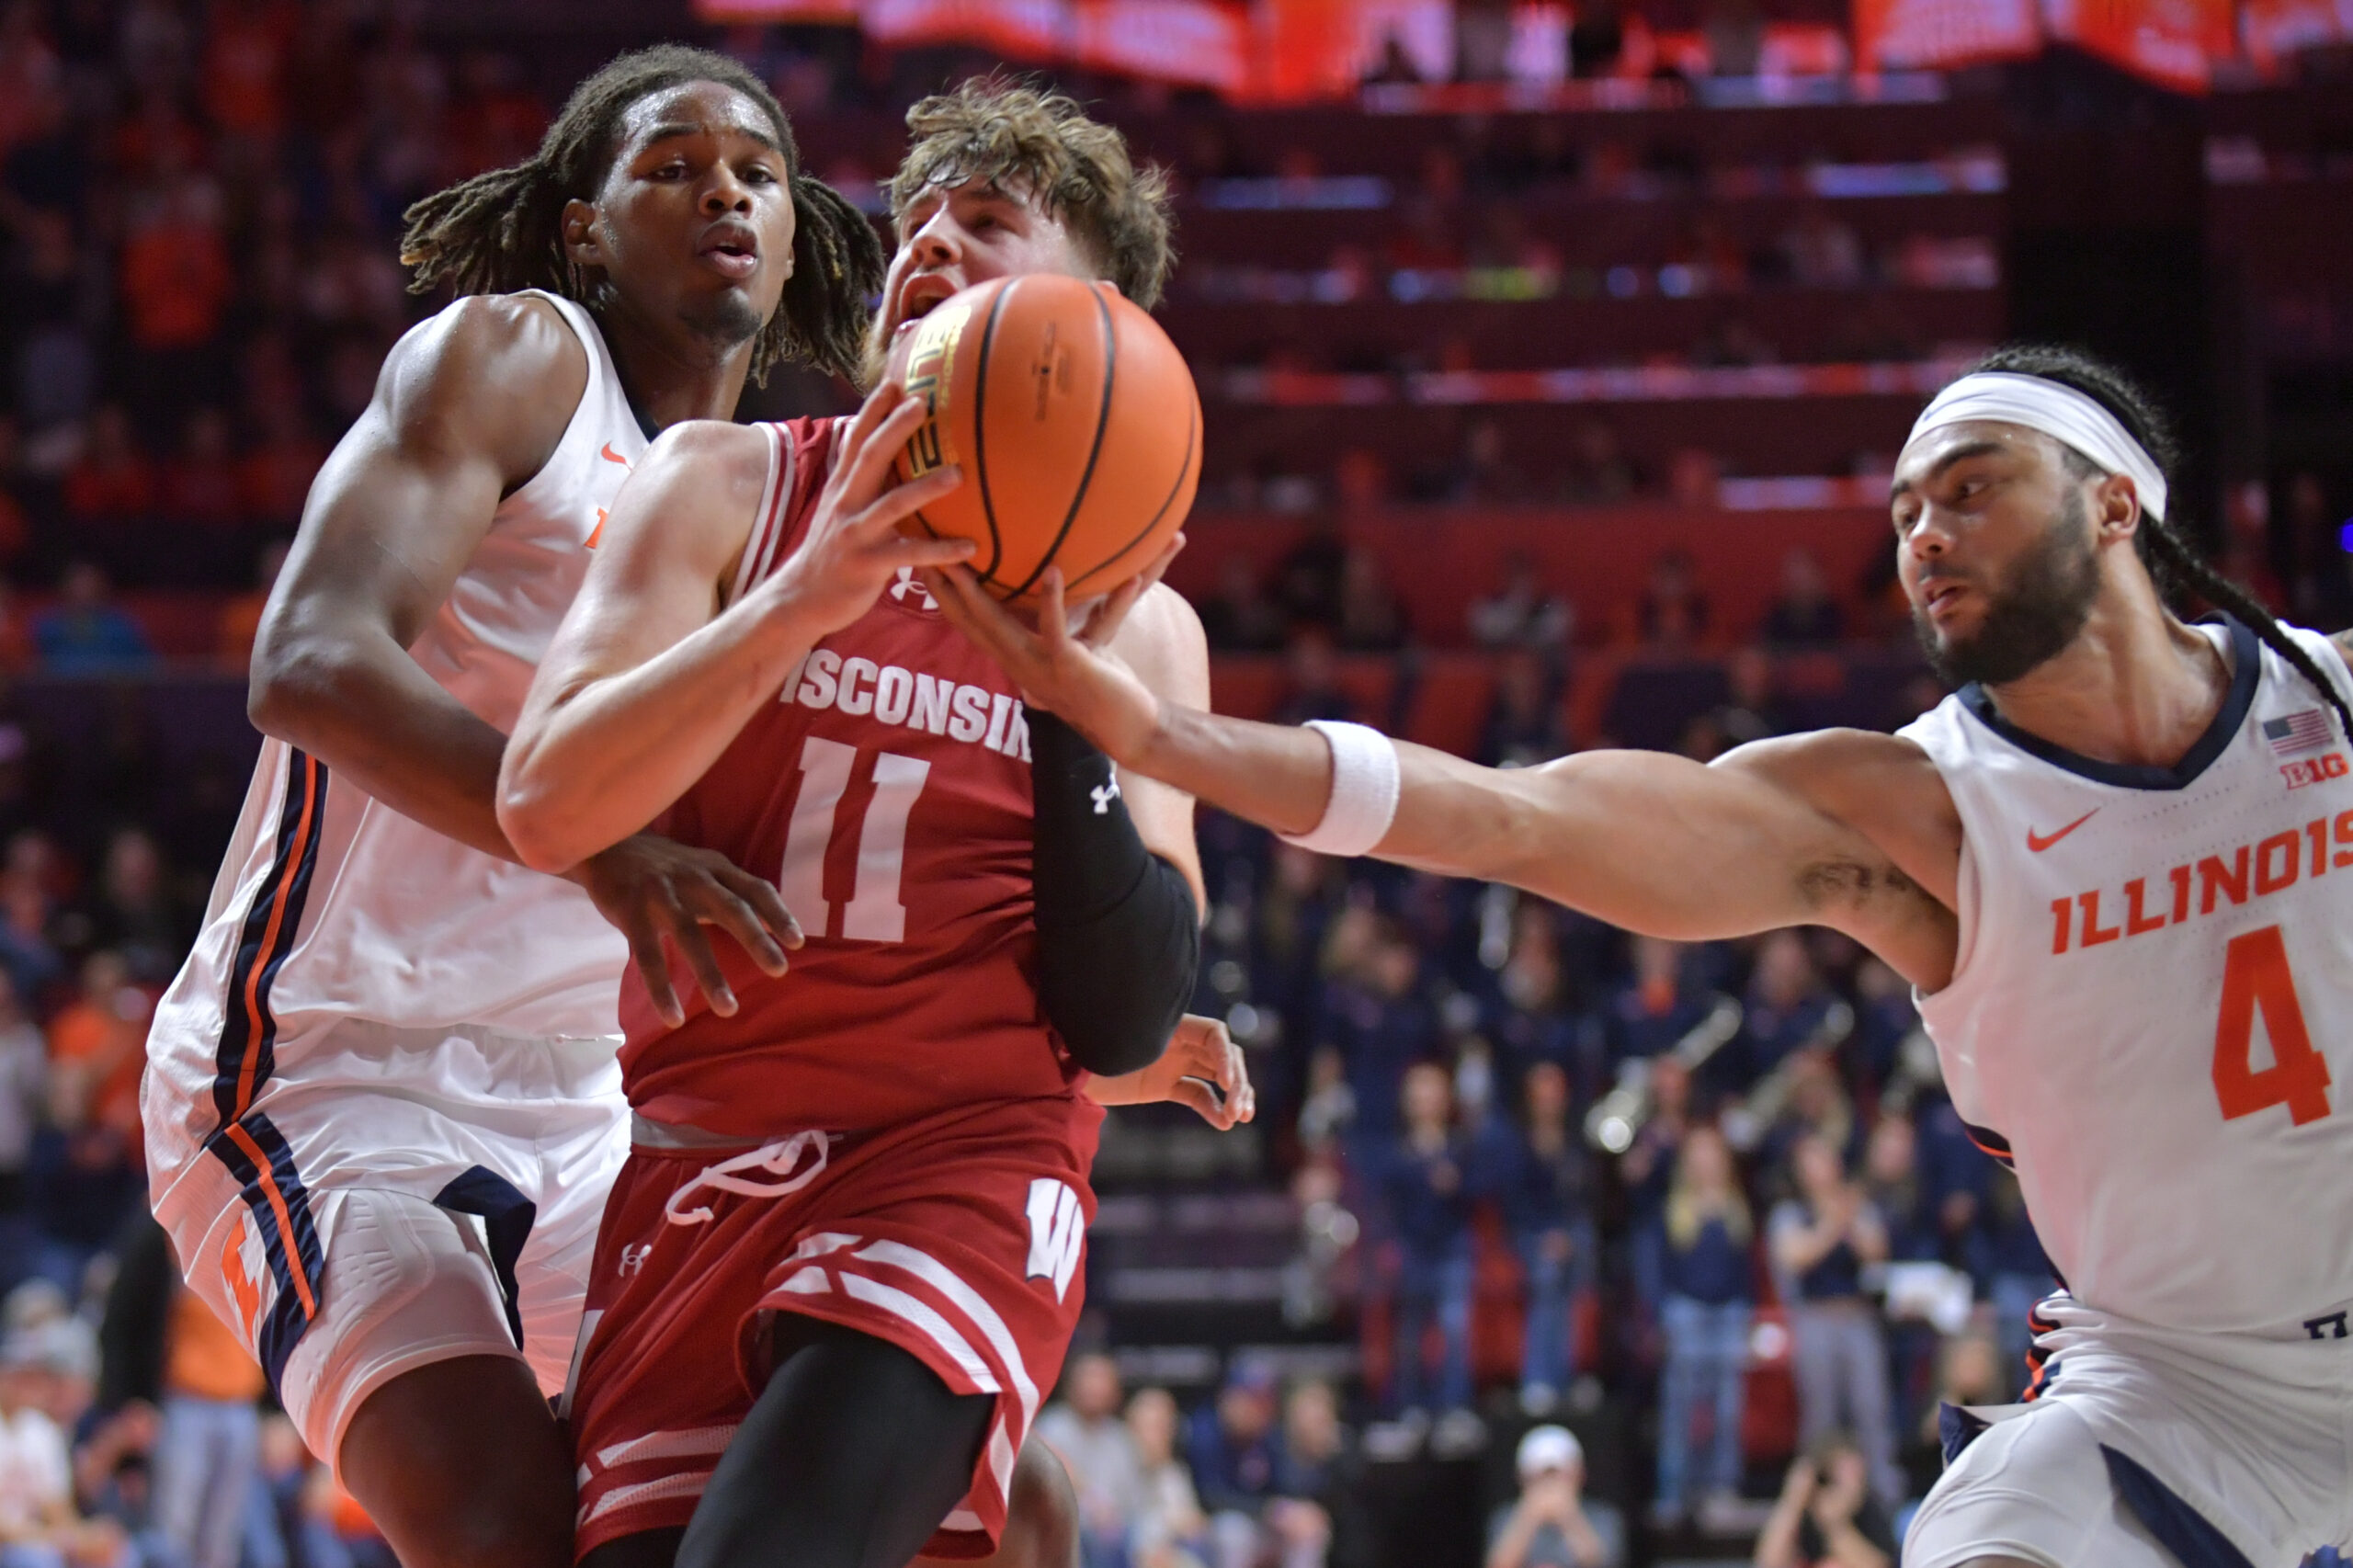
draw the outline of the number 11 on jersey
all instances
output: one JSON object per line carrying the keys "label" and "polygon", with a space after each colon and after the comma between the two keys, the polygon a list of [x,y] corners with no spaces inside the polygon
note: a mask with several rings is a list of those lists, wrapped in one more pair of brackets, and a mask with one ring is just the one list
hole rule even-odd
{"label": "number 11 on jersey", "polygon": [[[904,939],[906,912],[900,897],[909,814],[927,778],[930,762],[885,752],[875,755],[873,795],[861,822],[849,826],[858,836],[857,867],[851,900],[842,910],[841,939],[895,943]],[[824,892],[824,865],[835,834],[836,809],[850,782],[858,754],[855,747],[813,734],[805,738],[800,767],[802,780],[789,825],[779,888],[786,905],[813,937],[833,929],[834,907]]]}

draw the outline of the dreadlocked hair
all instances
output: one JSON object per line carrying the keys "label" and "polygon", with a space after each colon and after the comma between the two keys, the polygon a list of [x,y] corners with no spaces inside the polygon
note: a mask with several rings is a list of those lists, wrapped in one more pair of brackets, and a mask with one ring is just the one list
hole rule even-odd
{"label": "dreadlocked hair", "polygon": [[992,78],[973,78],[949,93],[922,98],[905,115],[914,144],[888,187],[894,222],[929,188],[970,183],[1006,185],[1032,193],[1041,207],[1068,226],[1124,298],[1148,311],[1156,305],[1173,263],[1168,176],[1157,166],[1136,167],[1120,131],[1087,118],[1078,104],[1064,95]]}
{"label": "dreadlocked hair", "polygon": [[845,197],[804,172],[788,117],[767,86],[740,62],[713,51],[667,43],[620,55],[579,85],[549,128],[538,151],[527,162],[484,173],[419,200],[406,210],[399,259],[415,271],[408,289],[421,294],[446,285],[460,295],[541,289],[598,310],[610,300],[610,280],[574,263],[564,249],[561,219],[567,201],[593,199],[609,175],[627,110],[651,95],[695,82],[713,82],[748,97],[769,119],[785,159],[794,212],[793,272],[755,346],[749,377],[757,385],[779,360],[801,360],[828,373],[856,377],[873,297],[881,290],[887,258],[871,224]]}
{"label": "dreadlocked hair", "polygon": [[[2156,518],[2144,509],[2135,534],[2136,551],[2168,604],[2177,606],[2185,591],[2234,616],[2322,693],[2349,738],[2353,736],[2353,710],[2317,662],[2246,588],[2213,569],[2174,521]],[[2055,382],[2087,396],[2106,409],[2146,451],[2172,490],[2181,452],[2162,410],[2146,391],[2120,369],[2078,350],[2054,346],[2013,346],[1995,350],[1971,367],[1969,373],[1997,372],[2029,376]],[[2104,477],[2107,472],[2078,452],[2062,445],[2068,469],[2082,479]]]}

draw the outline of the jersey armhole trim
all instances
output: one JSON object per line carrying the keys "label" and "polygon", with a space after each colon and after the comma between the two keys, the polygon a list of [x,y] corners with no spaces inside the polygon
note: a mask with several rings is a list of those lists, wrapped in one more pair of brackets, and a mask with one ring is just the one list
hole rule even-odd
{"label": "jersey armhole trim", "polygon": [[772,555],[784,501],[790,492],[794,455],[792,439],[780,424],[767,423],[757,426],[767,434],[770,447],[767,472],[754,528],[745,540],[734,581],[725,601],[728,606],[739,601],[754,582],[765,575]]}
{"label": "jersey armhole trim", "polygon": [[551,306],[579,343],[586,362],[586,374],[579,399],[566,419],[566,425],[540,467],[520,484],[499,498],[498,506],[501,509],[530,494],[544,483],[554,483],[548,477],[559,468],[559,459],[580,428],[582,415],[597,399],[608,370],[604,346],[592,316],[578,303],[545,290],[528,289],[515,291],[511,297],[539,299]]}

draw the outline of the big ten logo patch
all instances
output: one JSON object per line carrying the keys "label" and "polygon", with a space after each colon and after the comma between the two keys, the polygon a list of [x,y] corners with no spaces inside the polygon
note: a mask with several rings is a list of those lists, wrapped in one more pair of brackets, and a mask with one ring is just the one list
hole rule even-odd
{"label": "big ten logo patch", "polygon": [[1076,1193],[1066,1184],[1050,1177],[1034,1179],[1028,1193],[1027,1214],[1030,1229],[1030,1244],[1026,1277],[1051,1279],[1058,1302],[1063,1300],[1084,1249],[1085,1227],[1082,1206]]}
{"label": "big ten logo patch", "polygon": [[276,1294],[276,1283],[257,1224],[249,1213],[239,1213],[236,1226],[220,1254],[220,1267],[227,1300],[233,1312],[233,1325],[241,1332],[246,1344],[255,1345],[257,1323]]}
{"label": "big ten logo patch", "polygon": [[908,441],[905,450],[906,479],[913,480],[943,466],[951,457],[945,449],[941,431],[941,416],[946,410],[957,348],[971,313],[968,306],[941,304],[917,324],[904,382],[906,392],[924,403],[926,420]]}
{"label": "big ten logo patch", "polygon": [[2343,753],[2332,751],[2324,755],[2281,764],[2279,769],[2288,789],[2293,790],[2326,780],[2347,777],[2353,772],[2353,766]]}

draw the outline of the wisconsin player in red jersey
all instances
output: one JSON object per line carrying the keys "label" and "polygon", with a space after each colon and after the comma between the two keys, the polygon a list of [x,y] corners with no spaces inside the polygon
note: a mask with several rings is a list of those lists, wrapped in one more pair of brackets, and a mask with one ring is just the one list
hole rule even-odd
{"label": "wisconsin player in red jersey", "polygon": [[[636,993],[623,996],[625,1083],[636,1115],[633,1151],[605,1216],[571,1409],[582,1482],[578,1552],[597,1562],[897,1564],[913,1553],[981,1555],[1000,1533],[1016,1456],[1077,1320],[1097,1111],[1077,1091],[1088,1071],[1133,1072],[1156,1056],[1192,987],[1200,897],[1188,797],[1113,771],[1073,730],[1027,710],[996,664],[951,631],[914,572],[962,560],[968,544],[901,538],[899,522],[961,482],[951,471],[889,490],[889,462],[924,411],[887,386],[851,420],[678,429],[657,443],[615,506],[597,559],[519,720],[501,785],[501,820],[528,861],[566,864],[657,819],[678,840],[769,869],[809,938],[780,979],[730,951],[731,1017],[695,1003],[668,1028]],[[970,89],[910,115],[922,139],[893,189],[900,235],[876,341],[967,284],[1019,272],[1107,278],[1148,307],[1168,266],[1163,187],[1133,170],[1117,134],[1029,90]],[[1206,701],[1206,653],[1198,621],[1174,594],[1136,585],[1097,609],[1123,620],[1117,648],[1140,678],[1175,702]]]}

